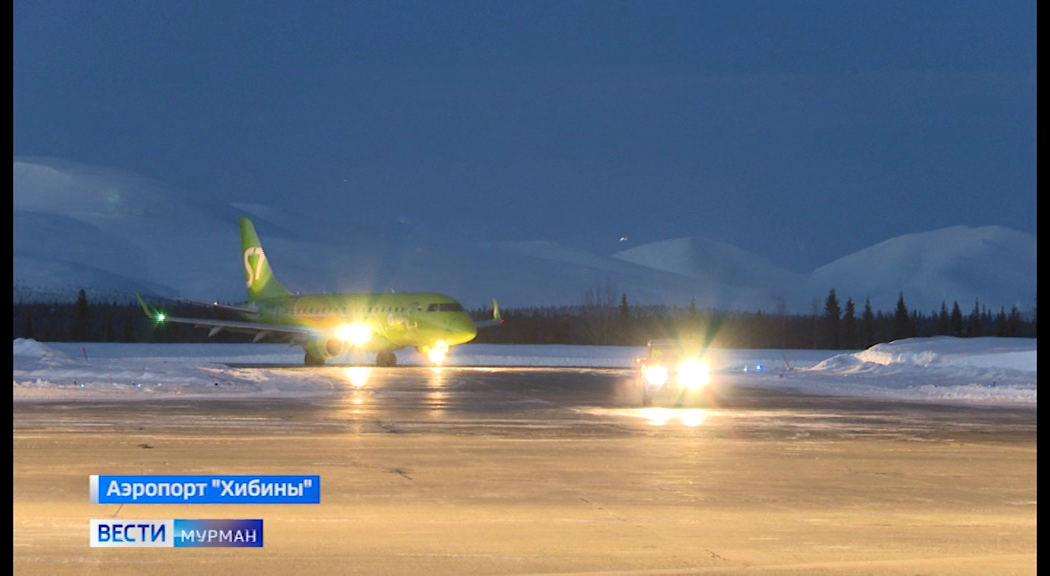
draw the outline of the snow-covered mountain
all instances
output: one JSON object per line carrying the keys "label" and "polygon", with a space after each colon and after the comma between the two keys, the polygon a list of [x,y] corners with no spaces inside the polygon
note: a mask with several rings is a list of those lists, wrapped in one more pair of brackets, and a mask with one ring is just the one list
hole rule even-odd
{"label": "snow-covered mountain", "polygon": [[927,311],[938,310],[943,301],[950,311],[956,301],[964,313],[969,313],[978,302],[994,311],[1015,306],[1020,310],[1030,310],[1035,306],[1036,288],[1036,242],[1033,236],[998,226],[971,227],[955,226],[948,228],[897,237],[839,259],[815,270],[810,277],[810,287],[816,291],[834,288],[838,294],[851,294],[860,307],[865,297],[870,297],[872,308],[878,310],[893,310],[902,292],[909,307]]}
{"label": "snow-covered mountain", "polygon": [[613,254],[614,258],[653,269],[691,278],[706,292],[718,291],[727,294],[747,295],[746,300],[762,304],[760,308],[765,310],[796,309],[800,302],[807,303],[813,294],[809,293],[805,276],[778,267],[767,259],[727,244],[699,237],[688,237],[649,243]]}
{"label": "snow-covered mountain", "polygon": [[251,216],[279,280],[291,290],[305,292],[366,291],[441,291],[457,297],[469,308],[484,308],[495,296],[504,307],[579,305],[586,301],[616,305],[625,293],[630,303],[688,305],[731,310],[809,312],[834,288],[842,302],[851,297],[860,309],[867,297],[875,310],[892,311],[901,291],[910,309],[932,311],[956,301],[968,312],[976,299],[995,311],[1001,306],[1031,310],[1035,302],[1035,236],[999,227],[956,227],[895,238],[830,263],[807,275],[786,271],[761,257],[722,243],[695,237],[656,242],[606,256],[546,241],[469,243],[453,238],[433,238],[404,222],[380,223],[325,213],[297,213],[268,206],[200,201],[165,184],[107,169],[46,159],[17,159],[14,164],[14,301],[72,300],[82,287],[91,298],[123,300],[138,292],[205,300],[240,301],[244,295],[237,217]]}

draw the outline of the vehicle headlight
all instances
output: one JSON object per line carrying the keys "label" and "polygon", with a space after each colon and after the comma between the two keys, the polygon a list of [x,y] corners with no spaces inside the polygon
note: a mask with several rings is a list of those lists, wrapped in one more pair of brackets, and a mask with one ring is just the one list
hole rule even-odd
{"label": "vehicle headlight", "polygon": [[682,385],[693,388],[701,387],[707,384],[710,379],[709,368],[708,364],[697,359],[690,359],[678,365],[678,373],[679,381]]}
{"label": "vehicle headlight", "polygon": [[651,366],[643,370],[643,373],[648,381],[652,384],[657,385],[663,385],[668,379],[667,369],[662,366]]}

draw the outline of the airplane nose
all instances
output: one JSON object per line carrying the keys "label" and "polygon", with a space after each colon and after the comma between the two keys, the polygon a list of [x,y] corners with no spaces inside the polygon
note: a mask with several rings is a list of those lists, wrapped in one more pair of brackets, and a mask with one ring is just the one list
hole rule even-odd
{"label": "airplane nose", "polygon": [[472,319],[468,315],[467,317],[458,319],[457,331],[463,333],[464,338],[461,342],[469,342],[475,338],[477,333],[477,329]]}

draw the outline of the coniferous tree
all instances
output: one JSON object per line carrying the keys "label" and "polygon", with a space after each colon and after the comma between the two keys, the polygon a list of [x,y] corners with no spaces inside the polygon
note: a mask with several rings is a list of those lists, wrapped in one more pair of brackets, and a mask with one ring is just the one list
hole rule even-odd
{"label": "coniferous tree", "polygon": [[950,330],[949,334],[956,337],[963,337],[963,317],[958,302],[954,301],[953,307],[950,318]]}
{"label": "coniferous tree", "polygon": [[897,304],[894,316],[891,340],[898,340],[913,337],[912,324],[910,320],[909,313],[904,301],[903,294],[901,291]]}
{"label": "coniferous tree", "polygon": [[1001,306],[1000,312],[996,315],[995,324],[995,335],[998,337],[1003,337],[1007,336],[1007,317],[1005,311],[1005,307]]}
{"label": "coniferous tree", "polygon": [[870,297],[866,298],[865,307],[862,316],[862,326],[864,342],[864,348],[868,348],[876,343],[875,324],[875,317],[870,304]]}
{"label": "coniferous tree", "polygon": [[825,301],[824,312],[824,326],[822,344],[826,349],[836,349],[840,347],[839,337],[841,314],[841,310],[835,290],[831,288]]}
{"label": "coniferous tree", "polygon": [[115,329],[113,321],[113,316],[111,312],[106,314],[104,325],[104,332],[103,341],[108,342],[115,342]]}
{"label": "coniferous tree", "polygon": [[123,324],[122,342],[135,342],[134,323],[126,319]]}
{"label": "coniferous tree", "polygon": [[938,317],[937,335],[951,335],[951,319],[945,303],[942,299],[941,308]]}
{"label": "coniferous tree", "polygon": [[981,317],[982,316],[979,301],[975,299],[975,306],[967,320],[966,336],[971,337],[980,337],[984,335],[984,329]]}
{"label": "coniferous tree", "polygon": [[855,348],[857,336],[856,329],[855,306],[851,298],[848,298],[844,310],[842,326],[842,341],[841,343],[844,348],[851,349]]}
{"label": "coniferous tree", "polygon": [[83,342],[91,340],[93,335],[93,329],[90,310],[85,290],[81,289],[75,304],[71,336],[73,341]]}
{"label": "coniferous tree", "polygon": [[1014,305],[1007,319],[1007,324],[1006,335],[1010,337],[1018,337],[1022,336],[1022,329],[1023,321],[1020,313],[1016,305]]}
{"label": "coniferous tree", "polygon": [[619,344],[628,344],[631,339],[631,331],[630,312],[626,293],[623,292],[620,305],[620,340]]}

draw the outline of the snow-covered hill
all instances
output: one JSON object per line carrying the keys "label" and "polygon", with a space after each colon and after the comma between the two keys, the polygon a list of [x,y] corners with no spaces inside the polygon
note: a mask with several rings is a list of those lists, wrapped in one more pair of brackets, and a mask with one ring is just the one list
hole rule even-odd
{"label": "snow-covered hill", "polygon": [[892,310],[902,292],[910,308],[928,311],[938,310],[943,301],[950,311],[956,300],[965,314],[971,311],[976,302],[997,312],[1003,306],[1008,312],[1013,305],[1020,310],[1030,310],[1035,306],[1036,288],[1036,242],[1033,236],[998,226],[971,227],[957,226],[943,229],[897,237],[839,259],[813,271],[810,284],[816,292],[834,287],[839,295],[849,294],[861,305],[865,297],[870,297],[873,310]]}
{"label": "snow-covered hill", "polygon": [[111,170],[46,159],[19,159],[14,162],[14,301],[72,300],[82,287],[91,298],[128,299],[135,292],[209,300],[239,301],[244,296],[237,217],[252,216],[279,281],[295,292],[422,290],[447,292],[471,308],[485,307],[495,296],[504,307],[580,305],[586,301],[616,305],[625,293],[630,303],[686,305],[724,309],[808,312],[834,288],[842,302],[851,297],[860,309],[867,297],[875,310],[892,310],[901,291],[910,309],[931,311],[957,300],[967,313],[976,301],[992,309],[1014,306],[1029,312],[1035,304],[1035,236],[999,227],[957,227],[899,237],[842,258],[806,275],[786,271],[764,258],[722,243],[697,237],[659,241],[607,256],[546,241],[469,243],[457,238],[432,236],[405,222],[373,222],[366,215],[280,210],[270,206],[202,201],[165,184]]}

